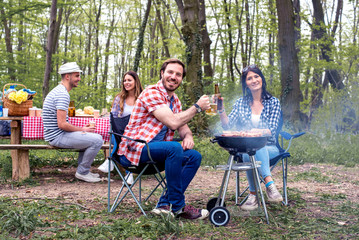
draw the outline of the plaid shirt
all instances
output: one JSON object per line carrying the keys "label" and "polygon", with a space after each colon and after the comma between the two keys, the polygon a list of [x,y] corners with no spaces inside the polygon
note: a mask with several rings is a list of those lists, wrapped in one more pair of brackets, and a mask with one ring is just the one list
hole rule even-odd
{"label": "plaid shirt", "polygon": [[[170,103],[170,98],[161,81],[159,81],[156,85],[152,85],[148,87],[141,93],[136,102],[124,134],[126,136],[135,139],[141,139],[149,142],[160,132],[164,125],[163,123],[156,119],[152,112],[163,107],[169,107]],[[119,146],[118,155],[125,155],[128,160],[134,165],[138,165],[142,150],[145,144],[136,142],[123,138]],[[178,113],[182,111],[181,103],[176,94],[174,94],[173,109],[172,108],[173,113]],[[168,129],[165,137],[165,141],[171,141],[174,135],[174,131]]]}
{"label": "plaid shirt", "polygon": [[[271,130],[272,136],[268,140],[268,144],[275,144],[275,136],[278,125],[280,118],[281,107],[278,99],[274,97],[269,98],[271,99],[264,100],[262,101],[264,107],[261,113],[260,117],[259,128],[267,128]],[[249,103],[249,101],[243,98],[239,98],[235,103],[230,114],[228,115],[229,121],[228,126],[225,126],[226,129],[230,128],[234,128],[239,130],[244,129],[249,129],[253,128],[251,120],[251,116],[252,112]]]}

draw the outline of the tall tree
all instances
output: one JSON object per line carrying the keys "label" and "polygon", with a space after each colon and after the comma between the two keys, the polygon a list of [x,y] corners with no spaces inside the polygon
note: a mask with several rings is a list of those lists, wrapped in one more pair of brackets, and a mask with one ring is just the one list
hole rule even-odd
{"label": "tall tree", "polygon": [[95,56],[94,75],[94,87],[96,91],[98,88],[98,84],[97,86],[98,80],[99,71],[100,57],[100,46],[99,42],[100,34],[100,20],[102,9],[102,0],[100,0],[98,4],[98,8],[95,17],[96,15],[95,22],[95,46],[94,44],[95,52]]}
{"label": "tall tree", "polygon": [[[199,0],[176,0],[177,5],[180,13],[182,23],[182,27],[181,31],[186,45],[186,51],[187,77],[188,81],[187,80],[185,84],[185,88],[186,94],[188,98],[186,102],[189,104],[195,102],[203,93],[202,70],[202,50],[203,50],[201,29],[199,21],[199,16],[200,4]],[[195,131],[197,131],[207,125],[206,121],[199,116]]]}
{"label": "tall tree", "polygon": [[[326,27],[327,29],[324,19],[324,12],[321,0],[312,0],[313,5],[314,23],[313,29],[314,35],[320,42],[321,59],[324,59],[328,64],[333,62],[332,53],[331,49],[334,42],[334,38],[336,31],[339,17],[341,16],[343,7],[343,0],[338,0],[338,2],[335,20],[333,24],[332,34],[327,34]],[[329,64],[325,71],[325,80],[329,81],[332,87],[338,89],[343,89],[344,85],[342,80],[337,69],[331,67],[331,64]]]}
{"label": "tall tree", "polygon": [[167,41],[167,36],[165,32],[164,27],[162,22],[160,9],[161,4],[159,0],[157,0],[156,7],[156,17],[157,21],[156,22],[158,23],[160,31],[162,37],[162,41],[165,54],[166,58],[170,58],[170,54]]}
{"label": "tall tree", "polygon": [[[199,9],[199,22],[201,29],[203,48],[203,52],[204,72],[204,77],[212,79],[213,75],[213,71],[211,63],[211,47],[210,47],[212,42],[209,36],[207,25],[206,17],[206,13],[205,8],[206,10],[205,1],[203,0],[199,0],[200,4]],[[205,81],[205,85],[212,83],[210,82],[209,82]]]}
{"label": "tall tree", "polygon": [[136,73],[138,71],[139,63],[140,61],[143,48],[144,40],[144,34],[145,32],[148,19],[150,13],[152,0],[148,0],[147,3],[146,11],[142,21],[142,24],[139,33],[135,58],[133,69]]}
{"label": "tall tree", "polygon": [[[0,14],[1,21],[3,25],[4,29],[5,35],[6,52],[7,64],[8,74],[10,75],[10,79],[13,81],[17,80],[16,79],[15,72],[15,63],[13,50],[11,32],[11,15],[5,12],[5,5],[3,0],[0,0],[1,5]],[[12,4],[11,2],[8,4]]]}
{"label": "tall tree", "polygon": [[45,72],[44,76],[42,94],[43,92],[43,99],[44,101],[49,91],[49,84],[50,76],[52,68],[52,50],[54,49],[54,45],[57,45],[54,41],[56,25],[57,9],[57,0],[52,0],[52,2],[50,14],[50,23],[48,33],[46,49],[46,61]]}
{"label": "tall tree", "polygon": [[295,20],[293,5],[292,1],[284,0],[276,0],[278,19],[278,27],[279,31],[278,38],[280,58],[281,68],[281,87],[282,85],[281,103],[285,119],[290,121],[294,126],[299,127],[299,122],[301,117],[300,106],[300,102],[302,98],[299,83],[299,66],[298,57],[296,49],[295,36],[295,27],[294,18]]}
{"label": "tall tree", "polygon": [[224,6],[225,18],[228,30],[227,28],[227,30],[229,45],[229,54],[228,52],[229,57],[228,58],[229,64],[228,68],[232,82],[234,82],[234,59],[233,55],[234,55],[233,41],[232,32],[232,28],[230,20],[230,10],[229,5],[226,0],[224,0]]}

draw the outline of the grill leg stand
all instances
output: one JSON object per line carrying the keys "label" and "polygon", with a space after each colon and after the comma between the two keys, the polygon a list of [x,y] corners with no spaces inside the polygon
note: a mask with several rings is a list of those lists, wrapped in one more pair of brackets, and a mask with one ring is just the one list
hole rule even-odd
{"label": "grill leg stand", "polygon": [[253,168],[256,188],[256,193],[258,204],[259,202],[258,190],[259,188],[260,197],[261,195],[261,200],[262,204],[266,219],[268,225],[269,223],[269,219],[267,211],[266,204],[264,200],[264,198],[260,183],[261,183],[260,180],[257,167],[256,165],[256,161],[253,155],[251,155],[250,158]]}
{"label": "grill leg stand", "polygon": [[239,183],[240,179],[239,172],[238,170],[236,173],[236,193],[235,198],[236,196],[235,200],[235,204],[238,205],[238,201],[240,190],[240,181]]}
{"label": "grill leg stand", "polygon": [[[215,205],[215,206],[219,206],[223,207],[224,205],[224,201],[228,185],[230,174],[232,168],[234,157],[233,155],[230,155],[228,159],[228,164],[227,162],[228,170],[225,170],[225,174],[224,174],[221,186],[219,193],[219,196]],[[221,202],[219,202],[220,200],[221,198]],[[221,197],[222,194],[222,199]]]}

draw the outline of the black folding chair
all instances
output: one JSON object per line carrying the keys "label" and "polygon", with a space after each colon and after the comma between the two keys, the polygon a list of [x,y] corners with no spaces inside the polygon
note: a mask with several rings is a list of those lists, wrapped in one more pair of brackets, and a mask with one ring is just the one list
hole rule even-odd
{"label": "black folding chair", "polygon": [[[165,167],[164,163],[158,163],[154,162],[152,158],[150,153],[150,149],[147,142],[143,140],[130,138],[123,135],[126,126],[129,120],[130,116],[126,118],[114,118],[111,112],[110,119],[111,131],[109,132],[110,136],[110,141],[109,148],[110,156],[108,157],[110,164],[109,163],[108,180],[108,211],[113,212],[126,196],[130,193],[144,215],[146,214],[141,204],[142,203],[141,178],[144,175],[154,175],[155,179],[157,180],[157,184],[150,193],[145,199],[146,202],[160,186],[162,189],[162,196],[166,189],[166,182],[164,176],[162,176],[161,172],[164,171]],[[129,167],[122,166],[120,162],[120,157],[117,153],[118,147],[118,143],[121,143],[121,138],[125,138],[136,142],[143,143],[147,146],[147,153],[149,157],[150,161],[145,163],[141,163],[137,166],[132,165]],[[123,182],[122,186],[114,201],[111,206],[110,191],[111,187],[110,176],[110,170],[111,164],[114,164],[114,168],[121,178]],[[121,166],[132,173],[138,174],[134,180],[133,184],[129,185],[120,170],[119,166]],[[138,196],[137,198],[132,189],[136,184],[138,181],[139,189]],[[116,143],[113,145],[113,136]],[[112,144],[114,148],[114,151],[111,151]]]}
{"label": "black folding chair", "polygon": [[[290,156],[289,150],[291,146],[292,140],[305,134],[305,132],[295,133],[297,134],[292,135],[288,132],[282,131],[283,123],[283,116],[281,111],[280,116],[280,120],[277,128],[276,137],[275,135],[276,141],[276,145],[279,150],[279,154],[275,157],[270,159],[270,164],[271,172],[281,160],[282,165],[283,187],[283,199],[282,203],[285,205],[288,205],[287,184],[288,163],[288,159],[291,155]],[[239,170],[236,173],[236,204],[238,204],[238,199],[243,196],[245,192],[250,188],[248,186],[244,191],[240,192],[239,181]],[[248,196],[241,201],[240,205],[244,203]],[[237,161],[241,161],[241,156],[237,156]],[[287,144],[285,144],[284,140],[287,140]],[[265,182],[264,181],[261,177],[261,182]],[[285,149],[285,145],[287,146]]]}

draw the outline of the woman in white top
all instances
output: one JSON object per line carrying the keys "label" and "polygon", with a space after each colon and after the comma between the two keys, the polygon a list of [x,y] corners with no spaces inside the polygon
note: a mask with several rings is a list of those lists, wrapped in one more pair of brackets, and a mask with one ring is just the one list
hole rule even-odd
{"label": "woman in white top", "polygon": [[[243,97],[239,98],[234,105],[231,112],[228,117],[224,109],[218,110],[221,119],[222,125],[225,129],[234,128],[239,130],[244,129],[261,128],[270,136],[266,146],[256,152],[255,157],[257,161],[261,161],[261,167],[258,169],[265,182],[268,200],[272,202],[279,202],[283,201],[282,195],[278,191],[271,176],[269,160],[279,154],[279,151],[275,144],[275,136],[280,119],[281,109],[279,100],[271,95],[266,89],[266,82],[263,74],[257,65],[251,65],[243,69],[241,79],[243,93]],[[259,206],[255,194],[255,188],[253,179],[253,175],[251,171],[247,171],[247,177],[249,184],[250,193],[247,201],[240,207],[245,210],[254,210]],[[249,158],[248,154],[243,154],[243,161],[248,162]]]}
{"label": "woman in white top", "polygon": [[[128,118],[127,121],[128,121],[130,114],[131,114],[135,104],[135,102],[140,94],[143,90],[140,80],[136,72],[132,71],[128,71],[123,75],[121,87],[121,91],[115,97],[112,106],[111,112],[115,118]],[[98,169],[104,172],[108,172],[108,166],[109,162],[107,159]],[[132,173],[128,173],[126,177],[128,185],[133,183],[133,179]],[[111,170],[114,168],[111,166]]]}

